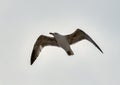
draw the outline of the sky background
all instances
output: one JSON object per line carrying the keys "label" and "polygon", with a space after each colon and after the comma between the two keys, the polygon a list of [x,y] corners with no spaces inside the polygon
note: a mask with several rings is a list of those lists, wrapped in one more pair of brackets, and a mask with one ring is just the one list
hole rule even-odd
{"label": "sky background", "polygon": [[[120,0],[0,0],[0,85],[120,85],[120,37]],[[69,34],[76,30],[78,28],[79,28],[86,32],[90,36],[91,36],[100,47],[103,50],[104,54],[100,53],[100,51],[89,42],[85,40],[71,46],[71,47],[74,52],[75,56],[67,56],[63,49],[55,47],[48,47],[44,48],[35,62],[31,67],[30,62],[30,58],[34,43],[40,34],[49,35],[49,32],[58,32],[62,34]]]}

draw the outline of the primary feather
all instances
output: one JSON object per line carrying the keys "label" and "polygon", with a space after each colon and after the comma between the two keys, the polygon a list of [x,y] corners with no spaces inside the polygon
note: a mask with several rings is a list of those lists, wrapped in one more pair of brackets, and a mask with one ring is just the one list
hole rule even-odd
{"label": "primary feather", "polygon": [[31,57],[31,65],[32,65],[34,61],[35,61],[43,47],[51,45],[49,46],[58,46],[58,45],[54,37],[50,37],[42,35],[40,36],[39,37],[34,45]]}

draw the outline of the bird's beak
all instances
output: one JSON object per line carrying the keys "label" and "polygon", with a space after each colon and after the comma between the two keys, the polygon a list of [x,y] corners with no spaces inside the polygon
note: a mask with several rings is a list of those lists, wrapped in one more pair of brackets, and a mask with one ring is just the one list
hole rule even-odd
{"label": "bird's beak", "polygon": [[55,34],[50,32],[49,34],[53,35]]}

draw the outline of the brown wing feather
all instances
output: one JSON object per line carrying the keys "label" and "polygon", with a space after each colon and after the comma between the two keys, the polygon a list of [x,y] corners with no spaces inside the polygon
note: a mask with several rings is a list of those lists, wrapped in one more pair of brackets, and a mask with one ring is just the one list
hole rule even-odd
{"label": "brown wing feather", "polygon": [[95,47],[97,47],[103,54],[103,52],[98,45],[94,42],[92,38],[83,31],[79,29],[76,30],[76,31],[71,34],[67,35],[66,34],[67,41],[68,39],[69,44],[73,44],[84,39],[86,39],[95,45]]}
{"label": "brown wing feather", "polygon": [[85,39],[85,35],[83,34],[85,34],[82,30],[78,29],[76,31],[71,34],[67,35],[66,34],[67,41],[68,39],[69,44],[73,44],[83,39]]}
{"label": "brown wing feather", "polygon": [[50,45],[53,46],[58,46],[58,45],[54,37],[50,37],[42,35],[40,36],[39,37],[35,43],[33,49],[31,56],[31,65],[32,65],[38,56],[43,47]]}

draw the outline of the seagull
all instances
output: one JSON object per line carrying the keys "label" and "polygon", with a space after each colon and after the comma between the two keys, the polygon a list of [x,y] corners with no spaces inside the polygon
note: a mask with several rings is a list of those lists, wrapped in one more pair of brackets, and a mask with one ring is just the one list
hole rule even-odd
{"label": "seagull", "polygon": [[65,35],[61,35],[61,34],[55,32],[53,33],[50,32],[49,35],[50,33],[53,37],[46,36],[44,35],[40,35],[36,41],[34,45],[33,50],[31,55],[31,59],[30,64],[32,65],[35,61],[39,55],[39,54],[43,48],[43,47],[48,46],[55,46],[63,48],[68,55],[69,56],[74,55],[74,54],[70,46],[71,45],[77,43],[77,42],[85,39],[89,41],[97,48],[98,48],[98,49],[102,54],[103,52],[101,49],[90,36],[80,29],[76,29],[72,34]]}

